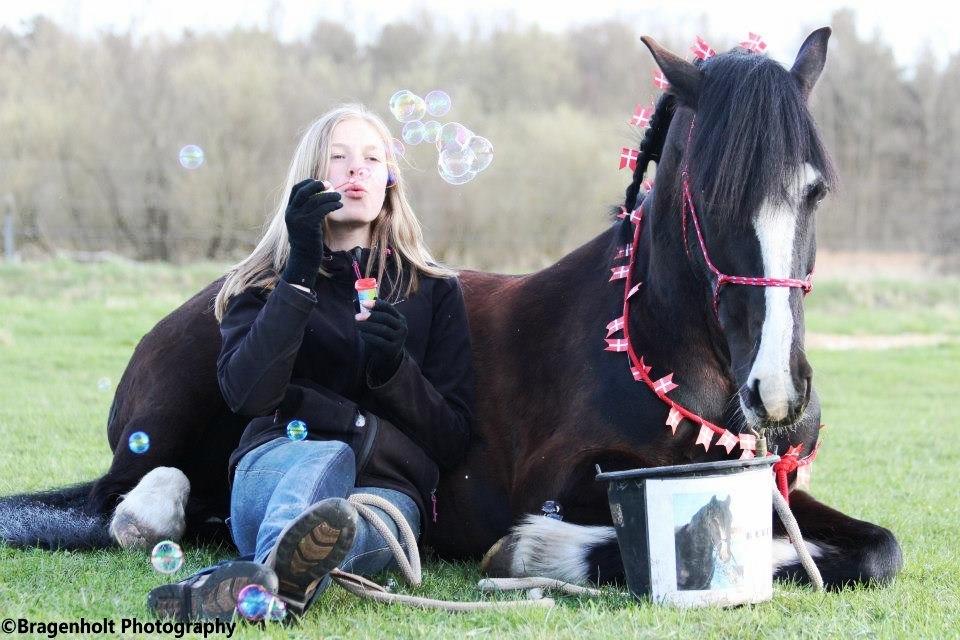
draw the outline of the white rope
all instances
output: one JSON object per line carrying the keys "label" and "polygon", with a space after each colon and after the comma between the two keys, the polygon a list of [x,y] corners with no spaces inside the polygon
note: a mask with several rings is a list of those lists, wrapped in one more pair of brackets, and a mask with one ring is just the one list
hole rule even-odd
{"label": "white rope", "polygon": [[[349,496],[348,500],[357,510],[382,536],[393,553],[408,583],[415,587],[422,583],[422,571],[416,537],[403,515],[392,503],[377,495],[357,493]],[[330,573],[332,579],[345,589],[359,597],[387,603],[399,603],[426,609],[438,609],[454,612],[459,612],[536,607],[549,608],[554,606],[554,599],[544,598],[509,601],[455,602],[391,593],[382,586],[364,577],[335,568]],[[523,578],[519,579],[493,579],[481,580],[478,585],[483,590],[501,591],[515,589],[544,588],[559,589],[572,594],[599,595],[600,591],[546,578]],[[379,507],[394,520],[408,550],[409,560],[397,539],[380,516],[368,506]]]}
{"label": "white rope", "polygon": [[815,591],[824,591],[824,585],[822,577],[803,540],[798,523],[792,513],[786,500],[781,494],[778,488],[773,486],[773,504],[776,511],[784,525],[789,537],[797,552],[801,562],[809,577]]}

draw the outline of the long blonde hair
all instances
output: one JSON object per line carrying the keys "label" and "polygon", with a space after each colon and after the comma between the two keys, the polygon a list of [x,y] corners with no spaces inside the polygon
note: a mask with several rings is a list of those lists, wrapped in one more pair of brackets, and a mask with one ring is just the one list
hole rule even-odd
{"label": "long blonde hair", "polygon": [[[330,155],[329,150],[332,131],[337,124],[346,119],[359,118],[371,124],[382,138],[394,186],[388,188],[382,211],[371,224],[372,257],[376,255],[376,278],[381,284],[389,266],[391,270],[391,294],[397,299],[406,265],[407,281],[401,295],[405,297],[419,290],[419,274],[440,277],[456,276],[457,272],[435,261],[424,243],[421,226],[406,197],[405,186],[393,147],[391,133],[382,119],[361,104],[345,104],[328,111],[313,122],[302,137],[295,151],[274,212],[265,225],[264,234],[252,253],[227,271],[226,278],[215,300],[214,313],[220,323],[231,298],[249,288],[273,289],[288,260],[290,247],[285,221],[285,211],[293,187],[302,180],[326,175]],[[365,275],[371,276],[372,258],[367,264]],[[325,233],[329,238],[329,221],[324,221]],[[321,269],[320,274],[326,278],[329,274]],[[383,251],[390,246],[391,252]]]}

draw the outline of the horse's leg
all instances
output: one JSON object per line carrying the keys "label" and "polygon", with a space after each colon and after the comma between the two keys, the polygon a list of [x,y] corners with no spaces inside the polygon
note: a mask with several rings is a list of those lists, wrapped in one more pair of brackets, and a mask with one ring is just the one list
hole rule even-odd
{"label": "horse's leg", "polygon": [[[874,524],[852,518],[819,502],[804,491],[795,490],[790,493],[790,506],[799,524],[804,540],[814,559],[827,587],[836,588],[859,583],[885,584],[892,580],[902,567],[903,560],[900,545],[889,530]],[[776,578],[809,581],[779,519],[774,520],[774,570]]]}
{"label": "horse's leg", "polygon": [[[96,513],[113,514],[109,529],[112,537],[123,547],[148,547],[163,539],[179,540],[185,530],[185,509],[190,490],[190,483],[185,474],[178,468],[183,460],[180,454],[185,434],[183,422],[152,414],[144,419],[133,419],[126,422],[120,431],[111,466],[105,476],[98,480],[91,491],[88,509]],[[128,444],[129,436],[138,431],[143,431],[151,437],[148,450],[139,454],[132,452]]]}

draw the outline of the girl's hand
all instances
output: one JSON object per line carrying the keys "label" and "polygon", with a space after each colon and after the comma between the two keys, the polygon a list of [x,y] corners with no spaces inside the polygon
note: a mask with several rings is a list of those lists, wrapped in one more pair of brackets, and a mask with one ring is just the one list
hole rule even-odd
{"label": "girl's hand", "polygon": [[366,361],[365,368],[373,381],[379,383],[389,380],[396,372],[402,360],[403,348],[408,331],[407,320],[393,305],[382,300],[376,300],[375,302],[365,301],[361,313],[355,316],[360,323],[357,328],[366,346]]}

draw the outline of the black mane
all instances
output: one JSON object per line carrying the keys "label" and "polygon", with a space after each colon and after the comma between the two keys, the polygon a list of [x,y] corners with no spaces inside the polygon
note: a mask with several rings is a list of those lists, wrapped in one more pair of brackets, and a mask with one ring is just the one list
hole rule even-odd
{"label": "black mane", "polygon": [[835,173],[798,85],[787,69],[770,58],[737,48],[699,64],[704,76],[690,152],[689,163],[693,193],[700,193],[712,214],[733,221],[745,222],[766,197],[776,204],[784,202],[795,169],[807,161],[820,172],[828,189],[836,183]]}

